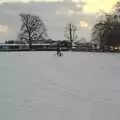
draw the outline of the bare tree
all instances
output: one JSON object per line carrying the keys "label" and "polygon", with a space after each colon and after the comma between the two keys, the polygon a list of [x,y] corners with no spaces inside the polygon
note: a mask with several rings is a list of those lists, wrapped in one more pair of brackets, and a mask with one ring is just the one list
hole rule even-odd
{"label": "bare tree", "polygon": [[77,28],[74,24],[70,23],[68,24],[67,25],[65,29],[65,39],[69,41],[70,41],[71,45],[70,47],[72,51],[72,47],[73,41],[76,41],[78,36],[77,35]]}
{"label": "bare tree", "polygon": [[39,17],[40,16],[30,14],[22,13],[20,15],[22,23],[20,30],[19,38],[20,40],[24,40],[28,42],[29,43],[29,47],[31,50],[32,46],[32,41],[35,40],[39,40],[44,39],[47,35],[45,26],[43,22]]}
{"label": "bare tree", "polygon": [[108,51],[110,47],[113,46],[119,46],[120,44],[120,14],[119,16],[120,10],[120,1],[117,1],[115,5],[113,7],[112,11],[109,13],[102,12],[104,16],[105,19],[103,20],[100,19],[93,27],[92,32],[92,40],[93,40],[92,42],[100,43],[99,44],[101,50],[107,49]]}
{"label": "bare tree", "polygon": [[105,15],[105,19],[103,20],[99,20],[94,26],[92,30],[92,37],[94,42],[99,43],[100,47],[101,50],[108,49],[110,45],[112,46],[119,45],[120,43],[119,37],[118,35],[120,34],[119,30],[120,32],[120,22],[118,17],[115,13],[114,11],[113,13],[109,14],[106,13]]}

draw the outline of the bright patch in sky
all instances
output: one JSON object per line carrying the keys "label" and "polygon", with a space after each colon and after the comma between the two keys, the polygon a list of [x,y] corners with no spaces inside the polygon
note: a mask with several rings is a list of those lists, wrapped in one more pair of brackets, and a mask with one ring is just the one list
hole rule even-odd
{"label": "bright patch in sky", "polygon": [[118,0],[85,0],[86,4],[84,7],[84,11],[87,12],[91,13],[95,13],[100,11],[100,9],[105,11],[106,12],[112,11],[111,10],[115,4]]}
{"label": "bright patch in sky", "polygon": [[2,32],[6,33],[8,30],[8,26],[6,25],[1,25],[0,23],[0,32]]}
{"label": "bright patch in sky", "polygon": [[88,22],[84,21],[80,21],[80,27],[83,28],[88,28]]}
{"label": "bright patch in sky", "polygon": [[76,3],[76,7],[80,8],[78,7],[80,7],[80,3],[83,2],[87,3],[84,5],[84,12],[91,13],[101,12],[99,11],[102,10],[106,12],[110,12],[115,4],[118,0],[72,0],[72,2]]}

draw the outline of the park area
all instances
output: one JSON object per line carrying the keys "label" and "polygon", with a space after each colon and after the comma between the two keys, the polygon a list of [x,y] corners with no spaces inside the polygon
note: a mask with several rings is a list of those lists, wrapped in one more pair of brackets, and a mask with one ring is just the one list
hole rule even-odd
{"label": "park area", "polygon": [[120,54],[103,53],[73,52],[64,52],[62,57],[58,57],[55,52],[41,52],[0,52],[1,59],[0,60],[0,120],[119,120],[120,116],[119,111],[120,113]]}

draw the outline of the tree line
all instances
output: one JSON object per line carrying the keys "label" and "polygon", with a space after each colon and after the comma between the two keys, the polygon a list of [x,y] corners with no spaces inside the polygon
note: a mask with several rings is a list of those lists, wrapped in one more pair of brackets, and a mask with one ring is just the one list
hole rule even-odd
{"label": "tree line", "polygon": [[109,13],[105,13],[105,12],[103,13],[104,17],[104,20],[103,18],[98,20],[94,26],[93,25],[92,34],[92,41],[97,44],[99,44],[101,50],[108,50],[112,47],[119,47],[120,45],[120,2],[118,1],[113,8],[113,9],[114,10]]}
{"label": "tree line", "polygon": [[[112,12],[108,13],[103,12],[104,16],[104,19],[99,19],[95,24],[92,29],[92,42],[97,46],[96,44],[98,44],[100,48],[100,49],[104,51],[106,48],[108,51],[111,46],[113,47],[120,46],[120,14],[117,13],[120,13],[120,2],[117,2],[113,8],[114,8]],[[43,21],[39,16],[33,14],[27,13],[22,13],[19,15],[21,19],[21,24],[20,31],[18,37],[18,41],[16,41],[16,43],[21,43],[23,42],[29,44],[29,49],[32,49],[32,44],[34,41],[45,40],[49,37],[48,36],[47,30]],[[66,46],[71,49],[72,49],[73,42],[77,40],[78,38],[78,33],[77,26],[72,23],[68,23],[65,28],[65,32],[64,37],[65,37],[65,41],[59,42],[58,44]],[[6,41],[7,44],[12,43],[15,41]]]}

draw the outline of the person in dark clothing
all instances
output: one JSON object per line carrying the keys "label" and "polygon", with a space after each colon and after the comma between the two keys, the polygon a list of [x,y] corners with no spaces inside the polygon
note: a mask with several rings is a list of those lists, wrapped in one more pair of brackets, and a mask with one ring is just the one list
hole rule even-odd
{"label": "person in dark clothing", "polygon": [[57,55],[59,56],[63,55],[61,53],[61,48],[59,43],[57,46]]}

